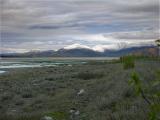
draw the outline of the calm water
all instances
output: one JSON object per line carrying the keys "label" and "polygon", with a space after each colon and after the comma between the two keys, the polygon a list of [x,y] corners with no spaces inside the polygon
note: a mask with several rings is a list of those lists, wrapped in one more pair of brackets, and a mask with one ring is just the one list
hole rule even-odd
{"label": "calm water", "polygon": [[94,58],[95,57],[90,58],[84,57],[86,58],[15,58],[1,59],[0,62],[0,74],[5,73],[8,69],[19,68],[24,68],[43,67],[56,66],[65,65],[72,66],[74,64],[83,64],[87,63],[87,60],[107,60],[118,59],[116,58],[109,58],[111,57],[107,58],[106,57]]}
{"label": "calm water", "polygon": [[0,70],[0,74],[7,72],[5,71],[4,71]]}
{"label": "calm water", "polygon": [[0,62],[0,74],[5,73],[8,69],[19,68],[26,68],[41,67],[46,67],[55,66],[66,65],[71,66],[73,64],[83,64],[87,63],[83,61],[79,62],[81,61],[69,61],[57,62],[56,61],[54,62],[49,61],[47,62],[40,61],[42,62],[38,61],[34,61],[22,62],[13,62],[9,61],[11,62]]}

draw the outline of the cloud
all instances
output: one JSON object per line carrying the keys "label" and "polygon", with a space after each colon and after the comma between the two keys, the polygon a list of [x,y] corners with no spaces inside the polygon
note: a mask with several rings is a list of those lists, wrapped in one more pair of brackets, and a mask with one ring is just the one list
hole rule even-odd
{"label": "cloud", "polygon": [[68,49],[66,50],[80,48],[84,49],[88,49],[99,52],[104,52],[106,50],[119,50],[125,48],[133,47],[148,46],[156,44],[152,41],[148,41],[148,42],[143,41],[143,42],[141,41],[140,43],[134,42],[126,43],[128,42],[118,42],[114,44],[102,45],[102,44],[90,46],[85,45],[76,43],[71,45],[65,46],[64,49]]}
{"label": "cloud", "polygon": [[102,34],[81,34],[77,35],[74,35],[70,36],[72,39],[77,40],[83,40],[81,41],[85,40],[83,41],[97,42],[112,42],[113,43],[116,39],[115,40],[112,36],[108,36],[106,37]]}
{"label": "cloud", "polygon": [[[49,49],[58,49],[67,45],[76,43],[83,44],[89,46],[95,46],[98,44],[114,48],[113,44],[117,43],[125,42],[129,46],[127,43],[137,42],[137,45],[145,45],[146,41],[147,42],[152,45],[153,40],[159,38],[159,0],[113,0],[60,0],[61,1],[53,0],[44,0],[46,1],[38,0],[1,0],[1,40],[0,42],[3,47],[8,46],[5,48],[11,49],[20,50],[25,48],[25,50],[40,49],[44,50]],[[43,43],[43,46],[40,46],[40,43]],[[17,44],[21,44],[18,47]],[[100,48],[99,46],[96,48]]]}
{"label": "cloud", "polygon": [[111,36],[115,38],[116,39],[132,40],[146,40],[150,39],[155,40],[153,39],[159,38],[160,32],[159,30],[143,30],[141,31],[137,31],[123,32],[117,32],[106,34],[106,36]]}
{"label": "cloud", "polygon": [[79,44],[75,43],[77,44],[68,45],[70,46],[65,46],[64,49],[66,49],[66,50],[79,48],[82,49],[80,48],[85,49],[87,49],[100,52],[103,52],[108,49],[109,50],[116,50],[120,49],[119,45],[118,47],[117,44],[112,45],[114,44],[110,45],[97,45],[90,47],[92,46],[90,46]]}
{"label": "cloud", "polygon": [[74,44],[64,47],[64,49],[72,49],[79,48],[92,49],[88,46],[79,44]]}

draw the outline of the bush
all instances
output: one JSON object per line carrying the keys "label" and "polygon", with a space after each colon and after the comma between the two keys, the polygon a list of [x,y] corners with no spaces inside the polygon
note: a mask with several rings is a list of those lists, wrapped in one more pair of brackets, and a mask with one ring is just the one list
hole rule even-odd
{"label": "bush", "polygon": [[79,73],[78,73],[76,77],[82,79],[86,80],[98,78],[101,78],[105,75],[103,73],[99,73],[89,72],[81,72]]}
{"label": "bush", "polygon": [[121,57],[120,59],[123,64],[124,69],[130,69],[135,67],[135,61],[133,56],[123,56],[125,57]]}
{"label": "bush", "polygon": [[57,111],[56,112],[52,112],[47,114],[49,116],[50,116],[56,120],[65,120],[69,118],[69,114],[65,112],[61,112]]}
{"label": "bush", "polygon": [[24,93],[22,96],[22,98],[32,98],[34,96],[30,93]]}
{"label": "bush", "polygon": [[40,120],[42,116],[43,115],[8,115],[4,114],[0,116],[0,120]]}

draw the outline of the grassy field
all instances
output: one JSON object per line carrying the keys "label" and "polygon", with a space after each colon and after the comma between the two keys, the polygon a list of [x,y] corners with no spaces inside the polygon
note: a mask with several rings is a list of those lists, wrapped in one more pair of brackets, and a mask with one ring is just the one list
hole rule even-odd
{"label": "grassy field", "polygon": [[44,116],[50,116],[56,120],[71,120],[71,115],[70,110],[74,108],[80,113],[73,119],[78,120],[147,120],[148,118],[149,106],[142,98],[135,95],[134,89],[130,86],[128,84],[132,72],[135,71],[140,75],[140,79],[147,85],[151,81],[154,79],[159,79],[156,75],[157,71],[160,71],[160,62],[151,60],[136,60],[135,65],[133,69],[124,69],[122,63],[117,61],[111,62],[106,62],[105,60],[93,61],[87,60],[87,64],[63,65],[52,67],[28,68],[11,69],[10,72],[0,75],[0,120],[40,120]]}

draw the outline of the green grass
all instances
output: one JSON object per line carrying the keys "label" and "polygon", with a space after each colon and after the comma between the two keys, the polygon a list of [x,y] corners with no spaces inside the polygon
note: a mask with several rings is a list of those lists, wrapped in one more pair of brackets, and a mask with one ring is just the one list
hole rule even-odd
{"label": "green grass", "polygon": [[57,111],[55,112],[51,112],[46,114],[47,116],[51,116],[53,119],[58,120],[62,120],[69,119],[69,114],[65,112],[59,111],[61,112]]}

